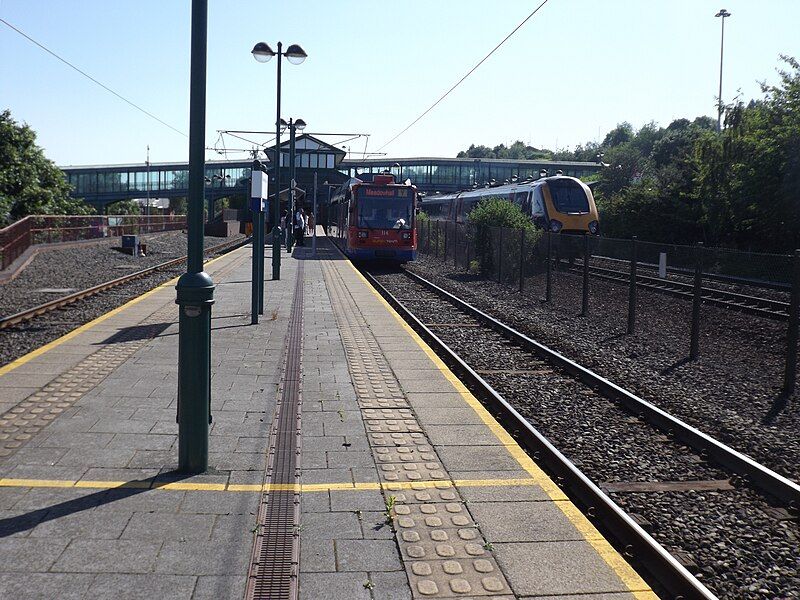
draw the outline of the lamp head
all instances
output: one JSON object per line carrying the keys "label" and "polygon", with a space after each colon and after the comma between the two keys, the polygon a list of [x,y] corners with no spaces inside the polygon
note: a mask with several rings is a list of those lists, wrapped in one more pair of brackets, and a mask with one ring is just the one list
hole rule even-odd
{"label": "lamp head", "polygon": [[281,118],[279,122],[280,132],[284,133],[288,127],[289,126],[285,119]]}
{"label": "lamp head", "polygon": [[714,16],[717,17],[722,17],[723,19],[726,17],[730,17],[731,13],[727,11],[727,10],[723,8]]}
{"label": "lamp head", "polygon": [[306,122],[302,119],[296,119],[294,122],[294,126],[297,130],[301,131],[305,129],[307,125],[306,126]]}
{"label": "lamp head", "polygon": [[300,46],[296,44],[291,44],[284,53],[288,61],[292,64],[298,65],[304,62],[307,57],[306,53]]}
{"label": "lamp head", "polygon": [[275,57],[275,52],[271,49],[269,45],[263,42],[258,42],[253,48],[251,52],[256,60],[259,62],[264,63],[268,62],[274,55]]}

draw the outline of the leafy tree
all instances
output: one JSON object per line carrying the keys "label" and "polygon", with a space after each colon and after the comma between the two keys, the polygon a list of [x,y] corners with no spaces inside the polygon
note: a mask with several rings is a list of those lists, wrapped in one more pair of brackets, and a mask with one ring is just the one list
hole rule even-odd
{"label": "leafy tree", "polygon": [[81,200],[72,199],[69,195],[71,189],[62,172],[54,163],[45,157],[42,149],[36,145],[36,133],[26,124],[20,125],[12,118],[9,110],[4,110],[0,115],[0,223],[6,224],[32,214],[91,214],[96,212]]}
{"label": "leafy tree", "polygon": [[[791,57],[781,56],[784,67],[778,71],[780,78],[778,85],[762,85],[763,97],[746,103],[739,100],[725,107],[724,128],[718,133],[716,119],[708,116],[677,119],[663,129],[651,122],[636,130],[629,122],[620,123],[605,136],[601,145],[591,142],[576,147],[574,151],[559,151],[550,155],[557,160],[595,161],[600,153],[605,167],[598,176],[595,190],[604,234],[614,238],[637,235],[643,240],[687,244],[703,240],[706,244],[765,251],[786,252],[800,247],[800,62]],[[492,148],[471,146],[463,155],[479,157],[519,157],[535,149],[518,142],[507,148],[502,145]],[[487,205],[485,219],[498,218]]]}
{"label": "leafy tree", "polygon": [[524,142],[517,140],[512,145],[507,147],[503,143],[491,148],[482,145],[478,146],[472,145],[465,151],[462,151],[457,154],[457,158],[492,158],[507,159],[530,160],[551,159],[553,154],[549,150],[539,149],[529,145],[524,144]]}
{"label": "leafy tree", "polygon": [[632,126],[629,122],[624,122],[619,124],[606,135],[602,144],[603,148],[611,148],[631,141],[634,136],[634,131]]}
{"label": "leafy tree", "polygon": [[136,200],[123,200],[107,205],[106,210],[109,215],[141,215],[141,206]]}

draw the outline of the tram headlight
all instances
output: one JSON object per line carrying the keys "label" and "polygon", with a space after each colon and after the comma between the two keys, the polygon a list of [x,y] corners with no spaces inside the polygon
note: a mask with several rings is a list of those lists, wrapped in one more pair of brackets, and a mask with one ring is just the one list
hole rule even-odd
{"label": "tram headlight", "polygon": [[596,221],[591,221],[588,226],[590,232],[594,235],[598,234],[599,230],[599,225],[598,221],[594,220]]}
{"label": "tram headlight", "polygon": [[411,232],[402,232],[401,234],[401,238],[404,240],[410,240],[412,236]]}
{"label": "tram headlight", "polygon": [[551,219],[550,224],[550,228],[552,232],[556,233],[560,232],[563,226],[563,225],[560,221],[553,219]]}
{"label": "tram headlight", "polygon": [[363,230],[359,230],[357,233],[357,237],[360,239],[364,239],[368,238],[368,231]]}

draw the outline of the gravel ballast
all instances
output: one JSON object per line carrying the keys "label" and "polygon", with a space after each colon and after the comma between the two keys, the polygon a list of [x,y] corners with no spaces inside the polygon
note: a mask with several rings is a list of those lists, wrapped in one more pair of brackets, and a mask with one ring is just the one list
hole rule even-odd
{"label": "gravel ballast", "polygon": [[626,336],[628,287],[592,278],[589,317],[581,317],[581,278],[568,272],[554,275],[553,298],[549,304],[540,300],[544,293],[544,276],[528,277],[524,295],[515,288],[456,270],[451,265],[425,255],[409,268],[480,309],[665,410],[785,476],[797,480],[800,476],[800,412],[796,395],[783,402],[781,396],[786,338],[786,323],[711,306],[702,306],[699,360],[688,361],[691,302],[647,290],[638,290],[636,334]]}
{"label": "gravel ballast", "polygon": [[[112,238],[103,242],[43,250],[33,260],[14,280],[0,285],[0,314],[9,315],[66,295],[72,291],[78,291],[185,255],[187,246],[186,235],[180,231],[140,236],[148,248],[148,257],[134,257],[115,250],[119,246],[120,238]],[[185,272],[185,262],[176,266],[158,271],[72,304],[65,308],[48,313],[15,327],[0,330],[0,365],[5,364],[51,341],[123,304],[149,290]],[[244,238],[244,236],[221,238],[205,236],[204,241],[206,248]],[[42,293],[41,289],[62,290]]]}
{"label": "gravel ballast", "polygon": [[620,482],[682,482],[732,479],[733,489],[718,491],[611,493],[613,499],[630,512],[640,515],[649,523],[645,528],[670,551],[681,551],[698,564],[696,576],[721,598],[797,598],[800,592],[796,550],[800,531],[796,520],[783,520],[770,515],[771,503],[737,477],[704,460],[691,449],[671,439],[586,386],[521,349],[460,311],[401,274],[378,274],[378,279],[441,338],[491,385],[560,450],[598,485]]}

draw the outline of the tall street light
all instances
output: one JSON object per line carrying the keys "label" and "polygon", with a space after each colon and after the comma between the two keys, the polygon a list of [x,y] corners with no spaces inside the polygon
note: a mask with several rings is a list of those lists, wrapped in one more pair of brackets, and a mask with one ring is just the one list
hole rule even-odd
{"label": "tall street light", "polygon": [[732,14],[723,8],[714,16],[720,18],[721,18],[721,35],[720,58],[719,85],[718,106],[718,122],[717,127],[718,131],[721,131],[721,119],[724,107],[722,99],[722,86],[723,64],[724,36],[724,22],[726,17],[730,17]]}
{"label": "tall street light", "polygon": [[210,276],[203,271],[203,226],[205,158],[207,27],[207,0],[192,0],[191,20],[190,115],[189,152],[188,233],[187,272],[180,277],[176,286],[179,316],[178,402],[179,470],[192,473],[203,472],[208,468],[208,435],[211,418],[210,407],[211,396],[210,379],[211,349],[211,308],[215,286]]}
{"label": "tall street light", "polygon": [[280,280],[280,235],[279,231],[280,211],[280,173],[281,95],[281,58],[284,57],[292,64],[300,65],[308,56],[298,44],[291,44],[284,53],[282,49],[282,42],[277,43],[277,53],[271,49],[269,45],[263,42],[258,42],[251,52],[256,60],[263,63],[268,62],[274,56],[278,56],[277,69],[277,91],[276,134],[274,158],[276,186],[276,198],[273,208],[273,252],[272,263],[274,280]]}
{"label": "tall street light", "polygon": [[[147,148],[146,164],[147,170],[147,174],[146,187],[147,193],[146,216],[149,217],[150,215],[150,154],[149,145],[148,143]],[[147,223],[149,226],[149,218]]]}
{"label": "tall street light", "polygon": [[[294,223],[295,207],[296,166],[296,152],[295,143],[297,130],[303,131],[307,125],[303,119],[290,119],[288,125],[290,133],[290,150],[289,154],[290,160],[290,194],[288,208],[287,228],[290,230],[287,233],[287,251],[291,252],[294,241],[293,234],[293,228],[289,226],[289,222]],[[285,120],[281,119],[282,125],[286,125]]]}

